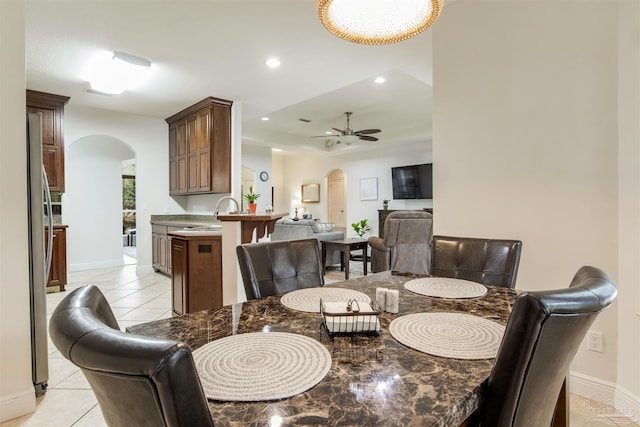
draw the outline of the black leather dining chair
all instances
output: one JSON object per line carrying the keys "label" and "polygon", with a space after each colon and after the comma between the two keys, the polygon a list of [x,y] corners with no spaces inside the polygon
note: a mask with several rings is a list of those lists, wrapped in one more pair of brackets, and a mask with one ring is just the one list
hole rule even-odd
{"label": "black leather dining chair", "polygon": [[501,345],[486,387],[479,420],[476,425],[487,427],[549,427],[553,419],[557,399],[571,363],[585,334],[599,313],[611,305],[617,294],[616,286],[603,270],[588,265],[577,270],[569,288],[520,294],[517,298],[507,324]]}
{"label": "black leather dining chair", "polygon": [[493,285],[511,288],[515,286],[522,248],[522,242],[518,240],[492,239],[445,236],[433,236],[431,255],[432,259],[431,276],[463,279],[489,285]]}
{"label": "black leather dining chair", "polygon": [[95,286],[89,285],[74,290],[60,302],[51,317],[49,328],[51,340],[62,355],[82,370],[96,396],[106,423],[110,426],[166,426],[176,427],[199,426],[214,426],[189,347],[182,343],[120,332],[117,322],[102,292]]}
{"label": "black leather dining chair", "polygon": [[237,246],[236,251],[246,294],[248,300],[274,295],[280,295],[293,290],[324,285],[324,278],[317,238],[307,239],[252,243]]}

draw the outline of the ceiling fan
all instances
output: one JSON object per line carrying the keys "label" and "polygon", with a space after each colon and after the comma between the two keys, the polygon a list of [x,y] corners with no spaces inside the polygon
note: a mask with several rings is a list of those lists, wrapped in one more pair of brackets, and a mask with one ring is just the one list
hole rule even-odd
{"label": "ceiling fan", "polygon": [[372,134],[381,132],[381,129],[366,129],[355,131],[350,127],[350,117],[353,112],[345,112],[346,120],[345,129],[331,128],[340,134],[330,134],[318,136],[314,136],[311,138],[318,138],[337,137],[339,138],[336,144],[344,143],[346,145],[350,145],[358,140],[358,139],[366,141],[378,141],[378,138],[369,135]]}

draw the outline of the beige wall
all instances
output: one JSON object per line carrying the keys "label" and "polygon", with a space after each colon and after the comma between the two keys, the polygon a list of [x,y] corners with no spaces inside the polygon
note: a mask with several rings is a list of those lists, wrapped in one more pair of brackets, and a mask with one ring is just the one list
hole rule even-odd
{"label": "beige wall", "polygon": [[[518,238],[524,242],[517,288],[524,289],[548,289],[567,286],[576,269],[588,263],[604,269],[619,283],[619,303],[598,318],[592,329],[605,334],[605,353],[587,352],[582,346],[571,370],[606,387],[619,381],[637,398],[639,390],[637,365],[628,379],[624,371],[640,359],[637,345],[618,342],[618,326],[628,340],[638,336],[638,321],[631,321],[633,306],[638,309],[637,276],[638,260],[617,255],[629,249],[637,253],[639,216],[625,216],[620,224],[618,215],[626,199],[626,187],[635,192],[631,197],[637,213],[638,193],[637,176],[630,178],[626,186],[619,187],[618,150],[634,153],[624,170],[637,172],[640,162],[637,154],[638,140],[631,135],[631,122],[619,130],[618,99],[618,1],[573,2],[569,1],[459,1],[449,4],[434,28],[434,210],[438,213],[434,231],[439,234]],[[636,232],[621,245],[628,229]],[[628,134],[624,145],[617,132]],[[636,52],[639,47],[637,38],[631,43]],[[622,319],[633,323],[620,325]]]}
{"label": "beige wall", "polygon": [[[640,46],[640,2],[634,1],[622,2],[619,13],[618,76],[618,131],[619,135],[618,150],[619,209],[618,250],[618,279],[623,297],[619,298],[618,358],[618,375],[617,382],[623,394],[627,391],[640,395],[640,220]],[[640,417],[640,410],[636,409],[635,415]]]}
{"label": "beige wall", "polygon": [[35,399],[31,376],[28,259],[27,230],[26,168],[25,83],[24,30],[24,2],[0,2],[0,350],[0,421],[35,410]]}

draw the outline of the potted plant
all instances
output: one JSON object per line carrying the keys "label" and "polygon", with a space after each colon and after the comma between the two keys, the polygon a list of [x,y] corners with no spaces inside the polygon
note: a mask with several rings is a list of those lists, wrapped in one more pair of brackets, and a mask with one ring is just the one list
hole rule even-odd
{"label": "potted plant", "polygon": [[248,204],[249,212],[251,213],[255,213],[256,211],[256,201],[260,196],[260,194],[253,193],[253,189],[251,186],[249,189],[249,193],[244,195],[243,197],[247,200]]}
{"label": "potted plant", "polygon": [[388,210],[388,206],[389,200],[385,199],[383,201],[383,210]]}
{"label": "potted plant", "polygon": [[364,219],[362,220],[351,224],[353,229],[360,238],[362,238],[365,234],[371,230],[371,228],[368,224],[368,219]]}

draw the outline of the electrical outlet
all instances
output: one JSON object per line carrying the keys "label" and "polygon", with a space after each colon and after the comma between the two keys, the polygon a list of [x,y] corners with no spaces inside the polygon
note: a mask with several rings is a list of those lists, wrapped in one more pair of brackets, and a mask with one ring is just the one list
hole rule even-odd
{"label": "electrical outlet", "polygon": [[587,346],[588,350],[601,353],[603,352],[603,336],[601,332],[589,331],[587,338]]}

